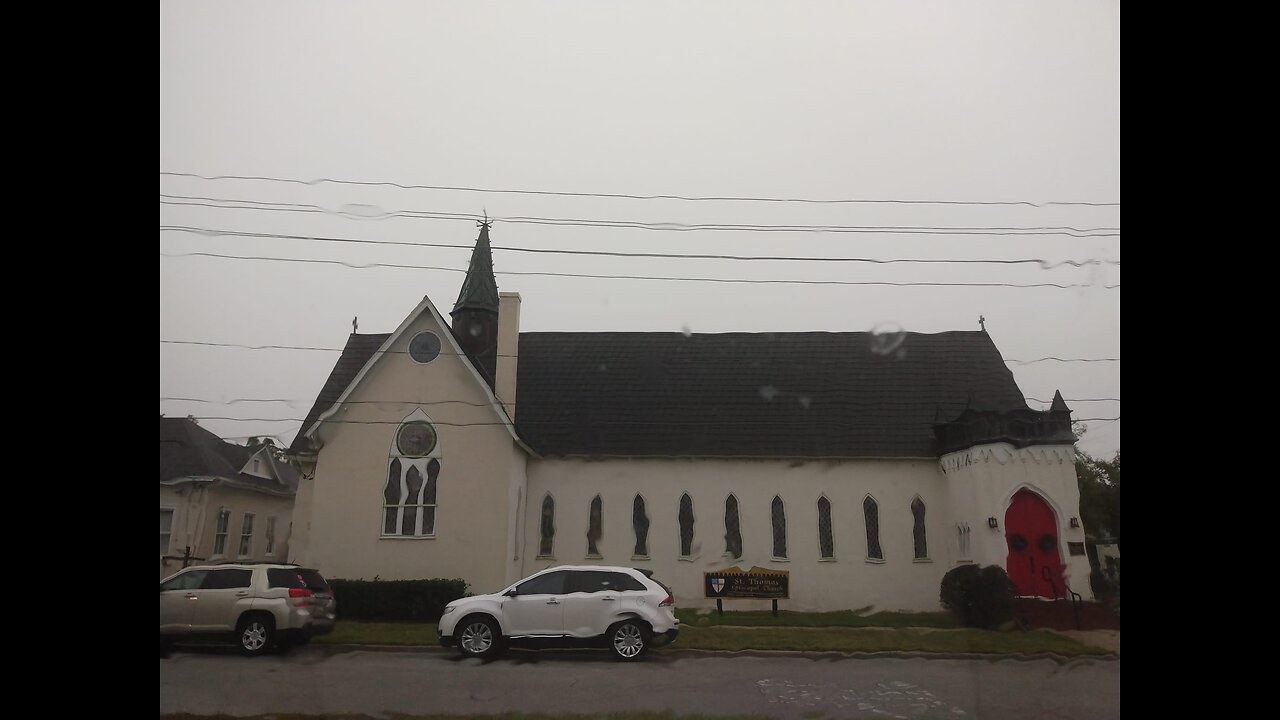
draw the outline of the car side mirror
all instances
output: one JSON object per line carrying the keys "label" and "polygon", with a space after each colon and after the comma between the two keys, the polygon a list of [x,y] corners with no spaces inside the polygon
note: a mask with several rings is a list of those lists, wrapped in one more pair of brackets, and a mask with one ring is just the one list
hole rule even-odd
{"label": "car side mirror", "polygon": [[503,595],[507,597],[515,597],[519,594],[516,588],[507,591]]}

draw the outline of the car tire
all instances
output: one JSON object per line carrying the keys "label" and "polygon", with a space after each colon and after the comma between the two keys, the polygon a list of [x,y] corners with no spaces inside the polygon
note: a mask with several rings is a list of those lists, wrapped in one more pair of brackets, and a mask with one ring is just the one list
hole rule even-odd
{"label": "car tire", "polygon": [[456,627],[458,649],[462,655],[467,657],[490,658],[498,651],[501,639],[500,631],[497,623],[491,617],[480,615],[474,615],[463,619]]}
{"label": "car tire", "polygon": [[606,634],[608,645],[615,658],[619,660],[628,662],[638,660],[643,657],[648,648],[650,635],[650,631],[647,625],[641,621],[633,619],[626,619],[611,625]]}
{"label": "car tire", "polygon": [[274,619],[267,615],[254,614],[243,617],[237,627],[237,642],[243,654],[249,656],[262,655],[270,649],[275,638]]}

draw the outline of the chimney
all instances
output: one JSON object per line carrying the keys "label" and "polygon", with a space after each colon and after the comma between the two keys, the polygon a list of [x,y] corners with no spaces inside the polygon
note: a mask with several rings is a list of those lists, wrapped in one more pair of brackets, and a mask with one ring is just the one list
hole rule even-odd
{"label": "chimney", "polygon": [[499,299],[497,354],[497,361],[495,379],[495,393],[510,418],[514,421],[516,416],[516,404],[519,333],[519,321],[521,302],[521,296],[515,292],[499,292]]}

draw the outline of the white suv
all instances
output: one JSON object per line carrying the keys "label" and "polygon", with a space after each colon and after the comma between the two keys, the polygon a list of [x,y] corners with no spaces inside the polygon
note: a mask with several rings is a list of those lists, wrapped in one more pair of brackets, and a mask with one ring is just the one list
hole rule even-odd
{"label": "white suv", "polygon": [[204,636],[234,638],[244,653],[251,655],[263,653],[274,645],[304,644],[314,636],[332,632],[336,619],[336,598],[324,578],[315,570],[282,563],[229,563],[188,567],[162,581],[160,585],[160,638],[162,655],[174,639]]}
{"label": "white suv", "polygon": [[626,661],[638,660],[650,646],[668,645],[679,634],[673,596],[668,587],[653,579],[651,572],[623,567],[593,566],[560,566],[544,570],[497,593],[468,597],[448,603],[438,624],[441,646],[457,645],[464,656],[487,657],[506,644],[577,646],[606,644],[618,659]]}

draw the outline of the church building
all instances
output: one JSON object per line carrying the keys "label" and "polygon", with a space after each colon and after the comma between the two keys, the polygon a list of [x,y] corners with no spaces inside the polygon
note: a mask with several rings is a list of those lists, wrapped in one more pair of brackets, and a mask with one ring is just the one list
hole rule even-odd
{"label": "church building", "polygon": [[[790,589],[781,609],[804,611],[859,609],[925,611],[939,609],[939,584],[946,571],[965,563],[1005,566],[1021,594],[1051,597],[1073,590],[1090,600],[1069,410],[1058,393],[1047,412],[1030,409],[992,338],[985,331],[879,334],[860,332],[744,332],[705,334],[639,332],[520,332],[521,295],[497,290],[487,225],[482,227],[460,292],[447,320],[426,296],[390,334],[352,334],[289,451],[304,465],[295,501],[291,559],[338,579],[465,578],[473,593],[492,592],[545,567],[563,564],[620,565],[652,570],[684,607],[712,605],[704,575],[732,568],[786,570]],[[768,600],[741,600],[731,609],[768,609]]]}

